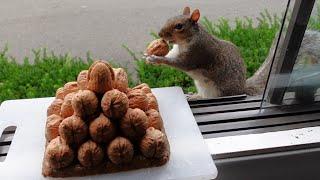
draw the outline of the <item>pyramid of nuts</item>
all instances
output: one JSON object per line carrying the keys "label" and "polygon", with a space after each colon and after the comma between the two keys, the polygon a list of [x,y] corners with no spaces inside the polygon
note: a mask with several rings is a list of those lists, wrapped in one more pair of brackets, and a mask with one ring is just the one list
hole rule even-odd
{"label": "pyramid of nuts", "polygon": [[159,111],[156,97],[152,94],[151,90],[147,84],[141,84],[131,89],[128,86],[128,80],[126,72],[121,68],[112,68],[109,63],[99,60],[93,63],[88,70],[81,71],[78,76],[76,81],[67,83],[56,91],[56,97],[47,110],[47,118],[45,130],[46,144],[42,172],[44,176],[60,177],[79,176],[116,172],[162,165],[168,161],[170,152],[169,145],[164,129],[162,120]]}

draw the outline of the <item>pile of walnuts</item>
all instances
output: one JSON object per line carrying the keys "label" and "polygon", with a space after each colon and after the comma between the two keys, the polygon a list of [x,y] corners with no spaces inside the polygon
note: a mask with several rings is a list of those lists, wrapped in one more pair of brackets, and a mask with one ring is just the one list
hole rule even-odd
{"label": "pile of walnuts", "polygon": [[[86,168],[93,168],[106,162],[110,162],[118,166],[130,164],[137,153],[147,158],[154,159],[159,159],[166,155],[169,150],[169,146],[165,135],[156,97],[152,94],[151,90],[147,84],[141,84],[131,89],[128,86],[128,80],[126,72],[121,68],[112,68],[107,62],[99,60],[94,62],[88,70],[81,71],[78,76],[76,81],[67,83],[56,91],[56,97],[47,110],[47,119],[45,133],[47,144],[45,152],[44,160],[48,165],[48,167],[59,170],[77,164]],[[45,176],[49,175],[44,173]]]}

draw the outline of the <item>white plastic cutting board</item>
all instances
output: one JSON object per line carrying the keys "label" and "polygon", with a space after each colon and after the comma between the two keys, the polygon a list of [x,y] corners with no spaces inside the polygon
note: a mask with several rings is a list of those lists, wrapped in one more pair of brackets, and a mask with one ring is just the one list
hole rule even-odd
{"label": "white plastic cutting board", "polygon": [[[160,110],[170,145],[171,151],[170,160],[166,165],[159,167],[129,171],[120,173],[98,175],[79,178],[69,178],[72,179],[95,179],[138,180],[152,180],[179,179],[214,179],[217,175],[217,170],[210,154],[207,146],[204,141],[187,102],[181,88],[176,87],[166,88],[152,89],[158,100]],[[2,134],[3,129],[8,126],[13,125],[17,126],[16,133],[13,138],[12,143],[7,156],[4,162],[0,162],[0,180],[11,179],[45,179],[41,173],[45,142],[45,137],[44,132],[46,117],[46,109],[54,98],[41,98],[39,99],[15,100],[3,102],[0,108],[0,134]]]}

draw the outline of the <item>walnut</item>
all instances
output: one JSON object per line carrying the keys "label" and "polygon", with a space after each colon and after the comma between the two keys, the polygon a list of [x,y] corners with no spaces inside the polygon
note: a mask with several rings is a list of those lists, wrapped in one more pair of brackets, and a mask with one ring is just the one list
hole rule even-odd
{"label": "walnut", "polygon": [[120,127],[124,135],[130,139],[135,140],[137,140],[141,138],[145,134],[146,130],[148,127],[148,118],[145,113],[145,112],[139,109],[133,109],[129,108],[125,116],[121,119],[120,123]]}
{"label": "walnut", "polygon": [[56,95],[55,95],[57,99],[59,99],[63,100],[66,94],[65,93],[63,87],[61,87],[56,90]]}
{"label": "walnut", "polygon": [[166,136],[160,131],[152,127],[148,128],[146,133],[144,137],[142,139],[140,143],[140,150],[143,155],[148,158],[161,158],[163,157],[167,154],[168,150],[168,145],[166,141]]}
{"label": "walnut", "polygon": [[86,124],[80,117],[73,115],[63,120],[59,126],[59,133],[61,137],[67,144],[72,145],[78,145],[82,143],[86,138],[88,134],[88,128]]}
{"label": "walnut", "polygon": [[108,156],[112,163],[119,165],[120,164],[125,164],[130,163],[133,158],[134,152],[133,146],[131,142],[127,139],[123,137],[117,137],[110,143],[107,149],[107,152]]}
{"label": "walnut", "polygon": [[153,40],[148,46],[146,50],[146,54],[148,55],[165,56],[167,53],[168,55],[169,50],[169,46],[165,40],[161,39],[155,39],[157,40]]}
{"label": "walnut", "polygon": [[81,71],[78,75],[77,80],[77,84],[80,90],[84,90],[87,89],[87,84],[88,80],[87,75],[88,77],[88,70],[85,70]]}
{"label": "walnut", "polygon": [[159,112],[158,111],[154,109],[151,109],[147,111],[146,114],[148,118],[148,127],[152,127],[156,129],[161,130],[163,126],[163,122]]}
{"label": "walnut", "polygon": [[127,74],[123,68],[113,68],[113,70],[115,74],[115,80],[113,82],[113,88],[117,89],[122,92],[126,93],[128,88],[128,79]]}
{"label": "walnut", "polygon": [[156,97],[153,95],[155,94],[149,93],[147,94],[146,94],[148,101],[148,109],[147,107],[148,111],[150,109],[154,109],[158,111],[159,111],[158,103]]}
{"label": "walnut", "polygon": [[61,99],[55,99],[50,105],[47,110],[47,116],[49,116],[53,114],[60,115],[61,109],[62,103],[63,105],[63,100]]}
{"label": "walnut", "polygon": [[77,83],[78,82],[73,81],[72,82],[68,82],[64,85],[63,89],[65,94],[65,96],[70,93],[75,92],[77,92],[79,89]]}
{"label": "walnut", "polygon": [[72,149],[66,144],[62,142],[59,136],[58,136],[49,143],[46,148],[45,153],[45,158],[49,164],[49,166],[55,169],[63,168],[69,166],[73,161],[74,157],[74,153]]}
{"label": "walnut", "polygon": [[72,106],[74,110],[75,115],[79,116],[85,120],[89,120],[89,118],[87,118],[92,116],[97,112],[99,104],[98,98],[96,96],[92,91],[88,90],[80,90],[75,94],[73,99],[72,100]]}
{"label": "walnut", "polygon": [[46,124],[45,135],[46,139],[48,142],[57,137],[58,135],[59,137],[59,126],[63,119],[61,116],[55,114],[51,114],[53,115],[48,116]]}
{"label": "walnut", "polygon": [[106,117],[101,113],[100,116],[93,120],[90,124],[89,128],[89,132],[93,140],[98,143],[108,143],[113,139],[116,137],[116,128],[114,124]]}
{"label": "walnut", "polygon": [[137,89],[141,89],[145,94],[152,93],[152,92],[148,84],[144,83],[143,83],[131,89],[133,90]]}
{"label": "walnut", "polygon": [[75,94],[74,92],[67,94],[64,99],[64,101],[61,106],[61,110],[60,115],[64,118],[72,116],[74,114],[74,110],[72,106],[71,102]]}
{"label": "walnut", "polygon": [[123,117],[127,111],[127,110],[129,106],[129,102],[128,98],[125,93],[118,91],[120,90],[114,89],[105,93],[101,101],[101,105],[103,112],[107,117],[112,118],[118,119]]}
{"label": "walnut", "polygon": [[78,150],[78,159],[81,165],[85,167],[93,167],[98,165],[103,161],[104,155],[103,149],[96,143],[93,141],[89,140],[81,145]]}
{"label": "walnut", "polygon": [[148,100],[146,94],[140,89],[133,89],[135,90],[131,90],[127,95],[129,100],[129,107],[132,108],[138,108],[144,111],[146,111],[148,108]]}
{"label": "walnut", "polygon": [[109,64],[107,62],[103,61],[99,60],[101,61],[95,61],[90,67],[88,71],[88,80],[87,89],[94,91],[95,93],[102,94],[112,89],[112,82],[114,79],[114,74],[113,70]]}

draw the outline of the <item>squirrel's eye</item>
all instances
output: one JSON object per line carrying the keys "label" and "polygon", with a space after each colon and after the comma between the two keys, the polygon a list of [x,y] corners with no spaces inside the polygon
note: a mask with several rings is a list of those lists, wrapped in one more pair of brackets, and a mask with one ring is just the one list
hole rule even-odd
{"label": "squirrel's eye", "polygon": [[175,29],[180,30],[183,28],[183,24],[179,23],[175,25]]}

